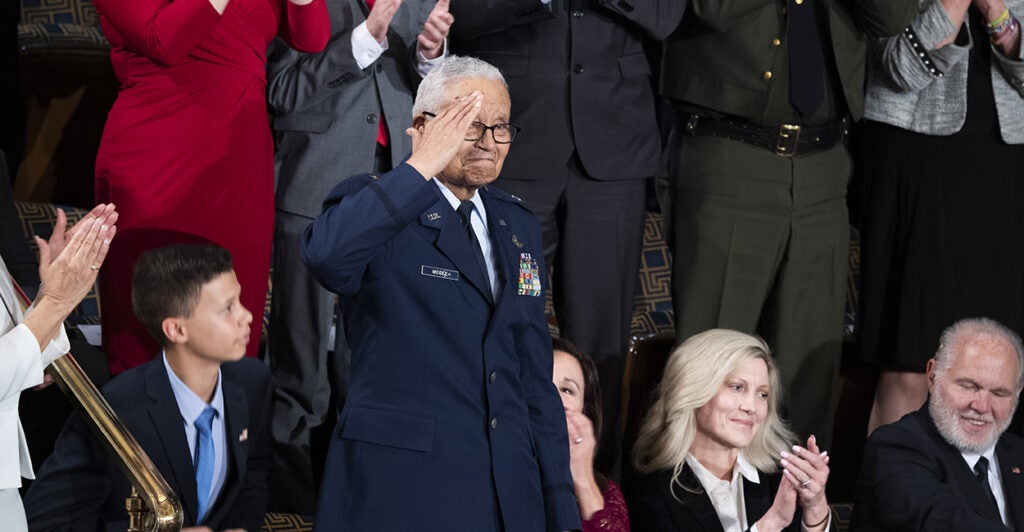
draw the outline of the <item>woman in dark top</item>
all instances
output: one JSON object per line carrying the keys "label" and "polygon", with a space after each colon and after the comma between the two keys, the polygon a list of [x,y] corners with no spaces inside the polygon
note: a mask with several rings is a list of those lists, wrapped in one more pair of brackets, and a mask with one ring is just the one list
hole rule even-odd
{"label": "woman in dark top", "polygon": [[921,0],[919,14],[900,36],[875,41],[866,96],[864,148],[857,163],[864,176],[861,308],[858,321],[862,359],[882,365],[869,431],[919,408],[926,398],[925,363],[937,350],[936,340],[944,328],[963,318],[985,316],[1005,324],[1019,334],[1024,332],[1024,244],[1024,178],[1024,62],[1021,57],[1021,27],[1014,14],[1024,12],[1023,0]]}
{"label": "woman in dark top", "polygon": [[808,439],[806,448],[789,444],[794,438],[778,415],[779,375],[764,341],[736,331],[714,329],[690,337],[672,353],[657,392],[657,398],[642,425],[634,451],[634,464],[642,475],[629,487],[631,518],[634,530],[674,532],[697,530],[736,532],[753,529],[758,532],[789,531],[821,531],[829,529],[832,520],[824,492],[829,473],[827,454],[819,451],[813,435]]}

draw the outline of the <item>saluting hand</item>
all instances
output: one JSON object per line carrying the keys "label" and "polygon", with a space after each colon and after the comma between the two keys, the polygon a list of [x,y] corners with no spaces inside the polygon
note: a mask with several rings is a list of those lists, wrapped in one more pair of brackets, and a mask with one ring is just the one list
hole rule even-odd
{"label": "saluting hand", "polygon": [[440,56],[444,49],[444,44],[454,20],[454,16],[449,11],[449,0],[438,0],[424,24],[423,30],[417,37],[419,52],[427,59],[434,59]]}
{"label": "saluting hand", "polygon": [[481,108],[483,96],[479,91],[474,91],[470,94],[458,97],[432,117],[417,117],[413,126],[405,131],[412,139],[412,154],[406,162],[427,179],[434,177],[445,168],[452,159],[459,153],[470,126],[476,119]]}

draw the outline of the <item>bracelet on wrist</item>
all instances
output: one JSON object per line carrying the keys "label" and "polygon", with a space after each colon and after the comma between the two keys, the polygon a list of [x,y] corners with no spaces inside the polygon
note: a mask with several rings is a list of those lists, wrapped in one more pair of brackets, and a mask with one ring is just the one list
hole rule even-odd
{"label": "bracelet on wrist", "polygon": [[1010,17],[1010,13],[1009,8],[1006,8],[1002,14],[994,20],[989,23],[989,28],[996,28],[1003,24]]}
{"label": "bracelet on wrist", "polygon": [[1003,33],[1011,27],[1015,18],[1008,8],[1005,13],[984,28],[986,32],[991,38],[995,38]]}
{"label": "bracelet on wrist", "polygon": [[817,523],[813,524],[807,524],[801,517],[801,523],[803,527],[809,530],[815,529],[821,526],[827,522],[831,514],[831,510],[829,510],[823,519]]}
{"label": "bracelet on wrist", "polygon": [[1018,20],[1012,16],[1008,20],[1008,24],[1006,28],[998,34],[990,36],[991,43],[996,46],[1001,46],[1007,39],[1007,37],[1012,36],[1019,25]]}

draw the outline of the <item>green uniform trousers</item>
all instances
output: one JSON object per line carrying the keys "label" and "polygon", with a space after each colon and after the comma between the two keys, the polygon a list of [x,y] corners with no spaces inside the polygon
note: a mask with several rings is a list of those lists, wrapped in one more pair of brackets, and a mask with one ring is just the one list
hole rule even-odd
{"label": "green uniform trousers", "polygon": [[672,276],[677,342],[710,328],[727,328],[760,335],[767,341],[782,372],[783,415],[803,439],[814,433],[823,449],[830,447],[837,396],[849,244],[849,228],[845,197],[851,170],[850,155],[843,144],[825,151],[789,158],[778,156],[768,150],[727,139],[683,133],[670,184],[673,263]]}

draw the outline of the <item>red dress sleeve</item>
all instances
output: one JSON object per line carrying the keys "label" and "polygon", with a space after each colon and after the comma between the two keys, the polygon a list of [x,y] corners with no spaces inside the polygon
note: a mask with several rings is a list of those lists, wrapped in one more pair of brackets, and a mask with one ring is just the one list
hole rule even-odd
{"label": "red dress sleeve", "polygon": [[604,500],[604,508],[596,513],[588,520],[582,522],[582,532],[630,532],[630,528],[628,510],[620,488],[613,481],[609,480],[602,493]]}
{"label": "red dress sleeve", "polygon": [[[170,65],[182,60],[207,34],[221,17],[208,0],[94,0],[97,9],[109,23],[116,35],[107,35],[114,45],[121,45],[158,63]],[[123,43],[114,42],[123,39]]]}
{"label": "red dress sleeve", "polygon": [[305,5],[297,5],[287,0],[282,0],[286,5],[285,15],[279,27],[279,36],[287,42],[289,46],[300,52],[313,53],[322,51],[330,38],[330,23],[325,0],[314,0],[310,3]]}

